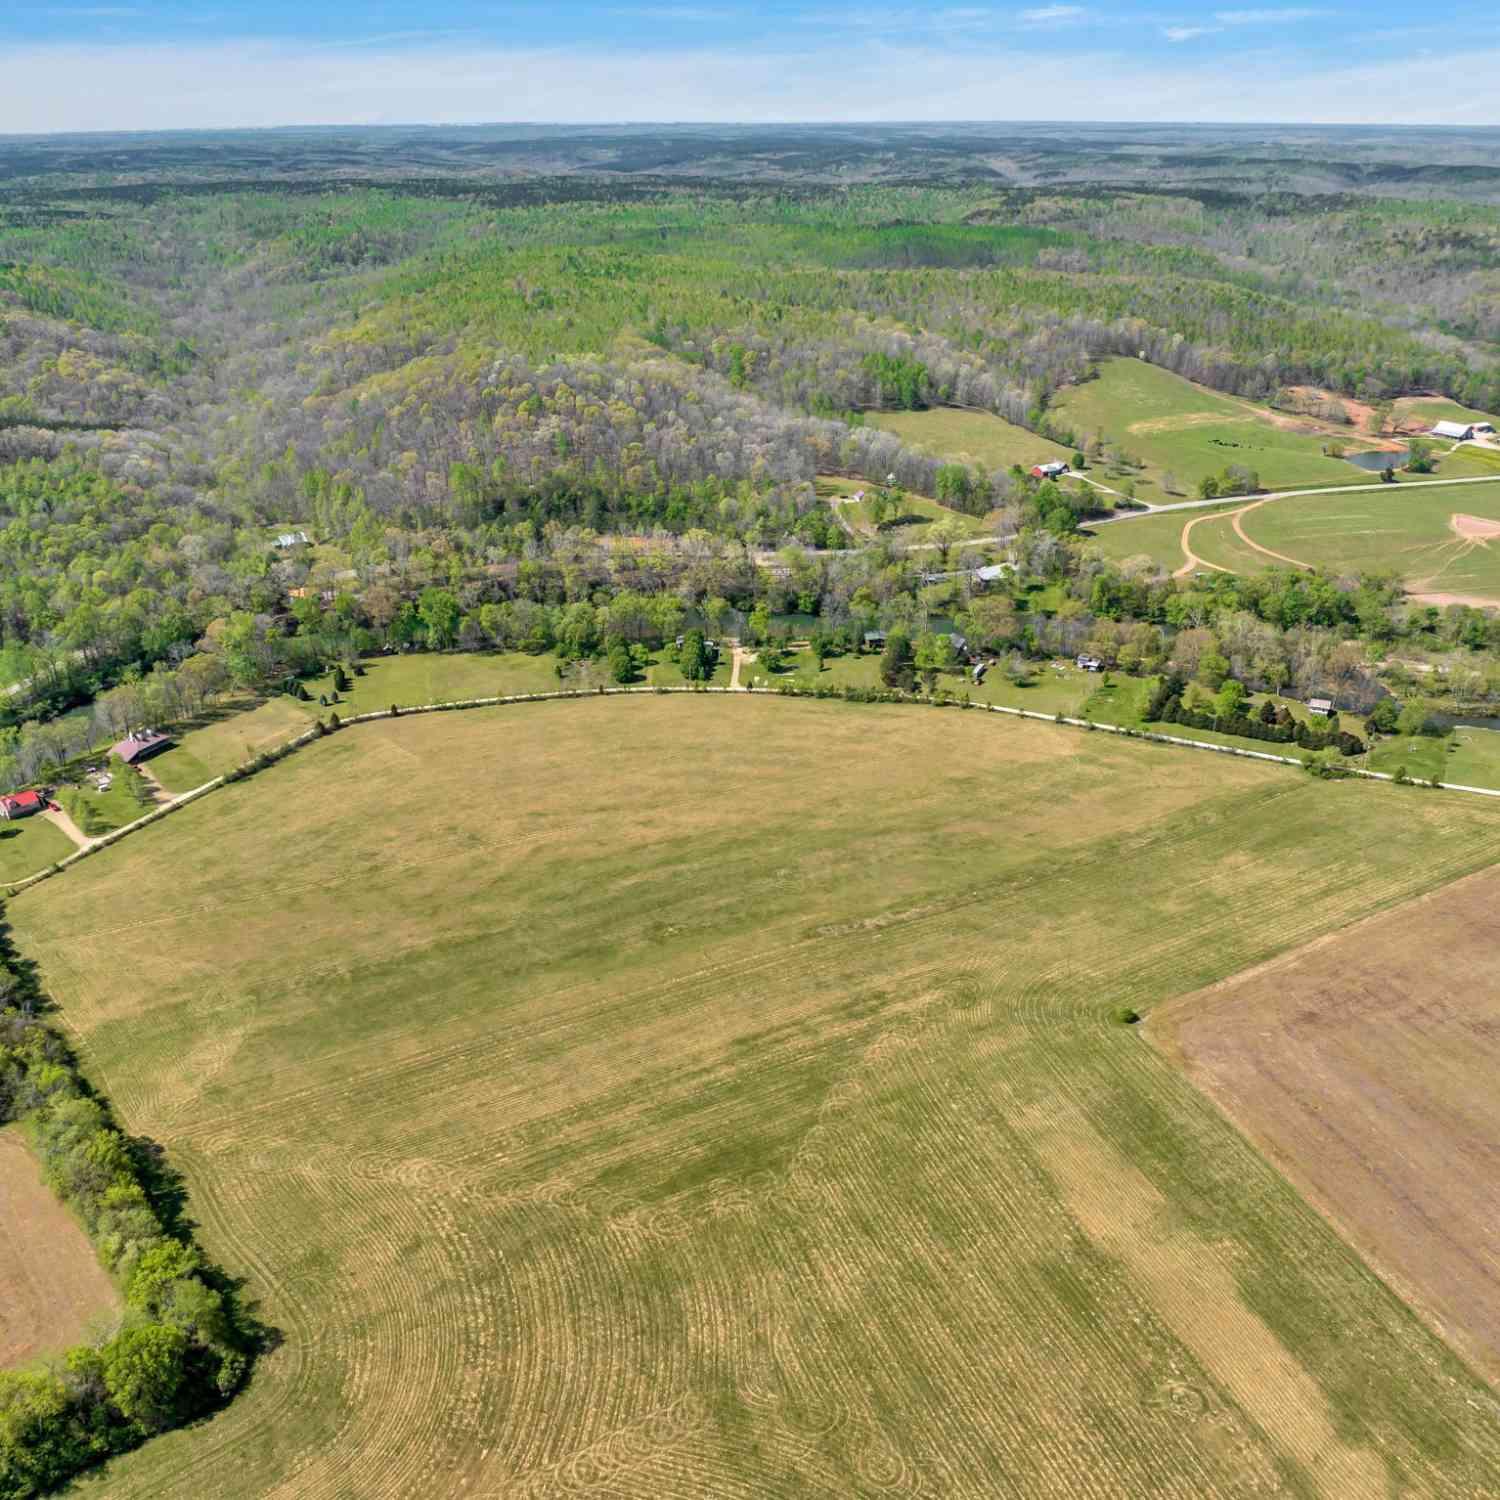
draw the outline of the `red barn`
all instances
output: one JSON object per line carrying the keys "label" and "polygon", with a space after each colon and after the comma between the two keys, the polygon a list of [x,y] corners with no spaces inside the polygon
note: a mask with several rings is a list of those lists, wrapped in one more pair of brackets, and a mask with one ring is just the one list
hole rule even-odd
{"label": "red barn", "polygon": [[47,805],[40,791],[24,791],[14,794],[0,797],[0,818],[13,819],[28,816],[43,811]]}

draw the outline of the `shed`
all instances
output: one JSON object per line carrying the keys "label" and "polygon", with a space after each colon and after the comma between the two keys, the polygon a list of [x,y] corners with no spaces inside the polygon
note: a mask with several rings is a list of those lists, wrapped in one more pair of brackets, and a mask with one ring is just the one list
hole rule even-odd
{"label": "shed", "polygon": [[866,631],[863,636],[864,646],[869,647],[884,647],[887,641],[887,635],[885,631]]}
{"label": "shed", "polygon": [[40,791],[30,790],[0,797],[0,818],[15,819],[41,812],[46,808],[46,802]]}
{"label": "shed", "polygon": [[1458,441],[1468,441],[1473,437],[1475,430],[1474,424],[1450,421],[1438,421],[1431,430],[1431,436]]}
{"label": "shed", "polygon": [[1033,466],[1031,473],[1033,477],[1044,479],[1056,478],[1068,472],[1068,464],[1060,460],[1055,460]]}
{"label": "shed", "polygon": [[153,729],[143,729],[135,732],[112,747],[112,752],[128,765],[134,765],[168,748],[173,742],[170,736]]}
{"label": "shed", "polygon": [[1076,659],[1076,665],[1079,669],[1089,672],[1095,672],[1103,670],[1103,661],[1098,657],[1088,654],[1080,654]]}
{"label": "shed", "polygon": [[1333,711],[1333,704],[1331,700],[1324,698],[1313,698],[1306,701],[1309,714],[1325,718],[1330,717]]}

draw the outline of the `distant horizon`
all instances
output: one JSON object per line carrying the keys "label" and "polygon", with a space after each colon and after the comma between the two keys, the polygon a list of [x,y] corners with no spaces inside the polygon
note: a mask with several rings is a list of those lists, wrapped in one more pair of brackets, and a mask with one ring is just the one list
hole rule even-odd
{"label": "distant horizon", "polygon": [[1445,10],[1442,35],[1474,39],[1462,54],[1393,0],[1206,8],[1179,0],[919,5],[899,0],[757,0],[556,0],[544,8],[514,0],[329,0],[316,7],[294,0],[225,0],[209,11],[192,0],[13,0],[0,19],[5,87],[0,93],[0,134],[25,136],[146,131],[475,126],[506,121],[558,125],[688,123],[742,126],[1003,121],[1333,127],[1500,128],[1500,91],[1463,82],[1500,75],[1500,47],[1488,8],[1462,0]]}

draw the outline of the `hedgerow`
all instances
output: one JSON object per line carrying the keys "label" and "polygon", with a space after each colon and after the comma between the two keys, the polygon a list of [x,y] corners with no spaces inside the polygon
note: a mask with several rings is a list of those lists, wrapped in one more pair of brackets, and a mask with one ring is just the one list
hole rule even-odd
{"label": "hedgerow", "polygon": [[95,1342],[78,1345],[34,1370],[0,1373],[0,1500],[24,1500],[56,1487],[84,1468],[217,1408],[230,1399],[244,1380],[257,1337],[224,1277],[208,1264],[170,1208],[169,1179],[161,1166],[116,1127],[106,1106],[81,1078],[65,1040],[45,1019],[46,1006],[30,969],[8,945],[0,906],[0,1122],[21,1122],[41,1163],[45,1179],[81,1223],[122,1294],[124,1308],[112,1331]]}

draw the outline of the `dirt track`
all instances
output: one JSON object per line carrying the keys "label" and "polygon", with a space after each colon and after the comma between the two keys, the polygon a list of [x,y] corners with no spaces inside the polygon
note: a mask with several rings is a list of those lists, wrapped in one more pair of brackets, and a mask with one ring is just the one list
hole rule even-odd
{"label": "dirt track", "polygon": [[1492,869],[1164,1008],[1151,1017],[1148,1032],[1332,1221],[1384,1278],[1489,1379],[1500,1377],[1500,1098],[1493,1084],[1500,1057],[1500,950],[1492,939],[1500,871]]}

